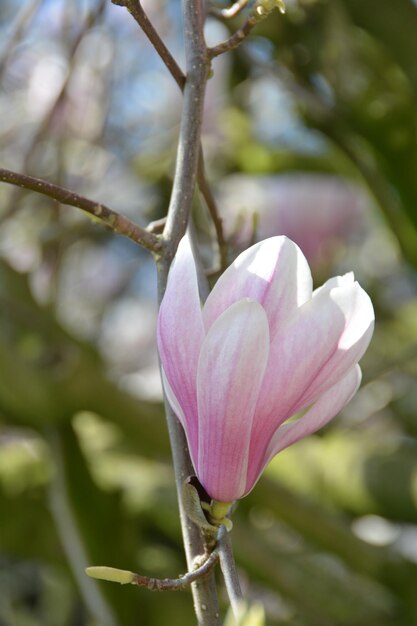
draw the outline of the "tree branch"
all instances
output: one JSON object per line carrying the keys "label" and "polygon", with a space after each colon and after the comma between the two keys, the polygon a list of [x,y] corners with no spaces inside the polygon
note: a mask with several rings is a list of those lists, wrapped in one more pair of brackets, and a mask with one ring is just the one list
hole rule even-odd
{"label": "tree branch", "polygon": [[224,526],[222,526],[219,533],[217,548],[220,560],[220,564],[225,584],[226,589],[234,615],[237,619],[240,613],[243,597],[237,572],[233,554],[230,535]]}
{"label": "tree branch", "polygon": [[257,24],[259,23],[259,19],[253,15],[250,15],[245,22],[242,27],[237,30],[232,36],[225,41],[213,47],[208,49],[209,57],[212,59],[224,53],[232,50],[237,48],[246,38]]}
{"label": "tree branch", "polygon": [[285,7],[284,0],[256,0],[251,12],[247,19],[241,28],[236,31],[229,39],[213,47],[208,49],[209,58],[212,59],[219,55],[234,49],[237,48],[250,33],[257,24],[262,21],[277,7],[281,13],[285,13]]}
{"label": "tree branch", "polygon": [[201,565],[192,571],[175,579],[168,578],[162,579],[145,576],[128,571],[110,567],[102,566],[94,566],[86,568],[87,575],[93,578],[123,584],[132,584],[140,587],[144,587],[151,591],[174,591],[183,590],[193,583],[207,576],[219,559],[218,549],[214,549]]}
{"label": "tree branch", "polygon": [[0,181],[8,183],[18,187],[34,191],[51,198],[63,204],[79,208],[91,215],[108,227],[116,233],[124,236],[154,253],[158,253],[162,250],[163,245],[159,237],[135,224],[126,217],[117,213],[105,205],[89,199],[73,192],[67,189],[40,179],[0,168]]}
{"label": "tree branch", "polygon": [[219,561],[219,555],[216,549],[214,550],[200,567],[176,579],[162,579],[150,578],[136,574],[134,580],[133,584],[144,587],[153,591],[164,591],[183,590],[193,583],[200,581],[211,573],[213,566]]}
{"label": "tree branch", "polygon": [[130,13],[155,49],[181,90],[183,90],[185,85],[185,75],[162,40],[142,7],[140,0],[112,0],[113,4],[127,8]]}
{"label": "tree branch", "polygon": [[[209,66],[203,32],[204,12],[201,0],[183,0],[183,7],[187,77],[184,88],[184,96],[173,188],[163,235],[166,246],[164,256],[158,261],[158,283],[159,299],[161,300],[165,290],[169,267],[175,254],[179,242],[186,230],[192,205],[197,173],[205,89]],[[172,452],[181,524],[188,567],[192,569],[195,558],[207,551],[199,528],[187,518],[183,493],[183,484],[186,478],[194,473],[191,462],[183,429],[167,401],[165,401],[168,428]],[[206,578],[192,583],[194,606],[199,626],[215,626],[219,624],[219,610],[214,576],[210,573]]]}
{"label": "tree branch", "polygon": [[227,244],[224,236],[222,219],[219,214],[216,202],[209,185],[207,179],[205,172],[204,155],[201,146],[200,147],[197,174],[197,180],[200,191],[204,199],[212,220],[215,229],[219,252],[220,267],[223,272],[227,266]]}
{"label": "tree branch", "polygon": [[185,233],[191,209],[197,174],[203,113],[205,88],[208,76],[209,64],[203,31],[203,9],[201,0],[183,0],[187,74],[184,90],[183,110],[181,120],[178,150],[172,193],[165,226],[163,236],[167,243],[170,253],[166,259],[169,265],[174,256],[179,242]]}

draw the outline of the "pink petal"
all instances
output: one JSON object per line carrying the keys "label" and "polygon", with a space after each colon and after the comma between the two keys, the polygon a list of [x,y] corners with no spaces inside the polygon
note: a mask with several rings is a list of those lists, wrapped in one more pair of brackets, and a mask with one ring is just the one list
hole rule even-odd
{"label": "pink petal", "polygon": [[271,338],[275,335],[280,325],[290,318],[300,305],[311,297],[312,289],[312,282],[310,270],[306,260],[299,247],[286,237],[281,236],[269,238],[251,247],[238,256],[234,262],[220,277],[205,304],[203,310],[204,327],[208,330],[215,320],[233,303],[247,297],[261,303],[268,317]]}
{"label": "pink petal", "polygon": [[317,431],[325,425],[345,407],[356,393],[360,385],[362,375],[361,370],[359,365],[354,365],[344,377],[324,393],[316,402],[302,417],[295,421],[281,425],[277,430],[271,441],[267,451],[265,464],[269,462],[277,453],[301,439]]}
{"label": "pink petal", "polygon": [[261,305],[254,301],[246,299],[231,305],[212,325],[202,346],[197,375],[199,421],[198,477],[211,497],[226,502],[234,500],[242,495],[245,487],[252,422],[258,395],[268,358],[269,344],[269,333],[267,317]]}
{"label": "pink petal", "polygon": [[185,428],[190,448],[197,451],[198,433],[196,374],[200,349],[205,335],[202,319],[195,266],[188,238],[184,237],[181,241],[173,264],[169,273],[166,291],[159,311],[157,331],[157,343],[163,370],[169,385],[169,393],[170,397],[174,396],[183,413],[179,415],[178,407],[172,406],[177,415]]}
{"label": "pink petal", "polygon": [[[314,402],[316,398],[339,380],[353,364],[361,359],[371,340],[374,328],[374,312],[371,300],[367,294],[354,279],[353,273],[340,278],[339,286],[328,290],[328,298],[339,307],[345,316],[345,326],[337,344],[337,348],[329,360],[325,363],[316,377],[299,402],[297,408]],[[325,298],[324,294],[320,297]]]}
{"label": "pink petal", "polygon": [[341,411],[349,402],[355,394],[361,382],[361,370],[359,365],[354,365],[345,376],[323,394],[311,408],[300,418],[295,421],[281,425],[274,433],[262,458],[251,458],[251,464],[249,469],[245,495],[253,488],[265,467],[276,454],[301,439],[319,430]]}
{"label": "pink petal", "polygon": [[258,402],[251,440],[251,456],[258,457],[262,456],[277,426],[304,407],[312,403],[324,392],[344,376],[361,357],[368,346],[373,330],[373,309],[369,297],[358,284],[349,279],[340,281],[341,286],[321,290],[315,297],[300,308],[293,319],[272,341],[268,364]]}
{"label": "pink petal", "polygon": [[329,291],[336,287],[345,287],[354,283],[354,272],[349,272],[345,274],[346,275],[333,277],[329,279],[320,287],[314,290],[313,297],[315,297],[325,291]]}

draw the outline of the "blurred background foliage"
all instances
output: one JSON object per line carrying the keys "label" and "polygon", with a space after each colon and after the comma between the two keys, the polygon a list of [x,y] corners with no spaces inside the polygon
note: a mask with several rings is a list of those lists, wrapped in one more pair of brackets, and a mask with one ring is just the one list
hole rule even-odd
{"label": "blurred background foliage", "polygon": [[[361,390],[342,414],[321,433],[278,455],[253,492],[240,503],[234,515],[233,541],[246,599],[255,603],[244,623],[303,626],[409,626],[417,623],[417,67],[417,5],[411,0],[288,0],[286,17],[274,12],[237,51],[215,60],[208,89],[203,138],[209,177],[224,219],[230,258],[256,238],[283,233],[298,241],[311,262],[317,285],[332,274],[353,270],[376,304],[377,326],[372,345],[363,362],[364,380]],[[194,622],[190,594],[158,594],[87,580],[83,568],[90,564],[106,564],[156,576],[175,576],[185,569],[155,351],[155,274],[151,257],[128,241],[111,234],[76,210],[2,183],[0,195],[0,626],[128,626]],[[102,0],[2,0],[0,7],[0,166],[45,178],[103,202],[144,225],[166,214],[182,102],[174,83],[126,10]],[[156,0],[143,3],[179,63],[183,61],[180,1]],[[214,232],[203,204],[196,198],[194,217],[206,266],[215,270],[218,264]],[[217,43],[241,23],[241,16],[228,23],[207,19],[207,41]]]}

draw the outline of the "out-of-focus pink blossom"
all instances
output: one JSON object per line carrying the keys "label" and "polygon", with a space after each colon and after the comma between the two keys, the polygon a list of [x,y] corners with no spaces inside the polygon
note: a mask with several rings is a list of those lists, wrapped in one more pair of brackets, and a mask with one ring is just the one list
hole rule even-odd
{"label": "out-of-focus pink blossom", "polygon": [[[201,309],[195,267],[188,239],[182,240],[169,275],[167,289],[159,312],[157,337],[165,388],[169,401],[185,430],[194,467],[199,480],[213,499],[228,502],[243,497],[251,490],[266,465],[278,452],[320,428],[336,415],[351,399],[360,385],[361,371],[357,363],[367,348],[373,332],[374,314],[370,298],[350,274],[333,278],[313,292],[310,269],[300,249],[288,238],[281,236],[262,241],[242,253],[220,278]],[[301,416],[295,421],[286,421],[299,412]]]}
{"label": "out-of-focus pink blossom", "polygon": [[244,247],[253,239],[255,217],[256,241],[275,235],[286,235],[299,245],[311,265],[315,268],[331,260],[338,245],[347,241],[364,226],[364,216],[366,205],[370,203],[364,192],[356,185],[336,176],[321,174],[292,173],[290,174],[255,178],[238,175],[230,177],[223,186],[219,203],[222,213],[226,234],[236,240],[237,245]]}

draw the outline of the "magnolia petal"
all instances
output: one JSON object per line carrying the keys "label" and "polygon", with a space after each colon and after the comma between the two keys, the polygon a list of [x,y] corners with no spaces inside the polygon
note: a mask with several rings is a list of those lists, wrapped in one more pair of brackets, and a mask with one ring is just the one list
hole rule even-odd
{"label": "magnolia petal", "polygon": [[279,406],[284,420],[289,417],[335,383],[339,379],[361,358],[369,343],[373,331],[374,313],[370,298],[357,282],[348,282],[328,290],[324,290],[300,308],[294,318],[287,326],[272,342],[268,367],[259,401],[261,411],[271,413]]}
{"label": "magnolia petal", "polygon": [[368,296],[358,285],[350,280],[343,280],[341,286],[322,291],[298,310],[293,319],[273,340],[270,347],[269,360],[259,397],[252,431],[250,456],[259,459],[264,453],[273,434],[278,426],[300,410],[312,403],[322,394],[344,376],[361,357],[369,343],[373,329],[373,309]]}
{"label": "magnolia petal", "polygon": [[281,451],[301,439],[315,432],[324,426],[346,406],[355,394],[361,382],[361,368],[356,364],[339,382],[325,392],[308,411],[296,421],[283,424],[277,428],[264,452],[251,456],[250,465],[248,469],[248,477],[244,495],[248,494],[255,485],[264,469],[273,457]]}
{"label": "magnolia petal", "polygon": [[267,317],[261,305],[254,301],[246,299],[232,305],[212,325],[202,345],[197,376],[199,427],[198,467],[197,474],[201,483],[212,498],[229,502],[241,497],[245,487],[252,422],[258,395],[268,358],[269,344],[269,333]]}
{"label": "magnolia petal", "polygon": [[196,375],[199,355],[204,336],[204,329],[202,319],[195,265],[188,237],[184,237],[180,242],[176,256],[169,273],[166,291],[159,312],[157,330],[157,343],[163,370],[172,393],[182,411],[180,416],[178,407],[172,407],[182,422],[187,434],[190,449],[197,449],[198,433],[196,382]]}
{"label": "magnolia petal", "polygon": [[346,275],[333,277],[327,280],[322,286],[318,288],[313,291],[313,297],[315,297],[319,294],[323,293],[325,291],[329,291],[336,287],[345,287],[354,283],[355,279],[354,278],[354,272],[349,272],[345,274]]}
{"label": "magnolia petal", "polygon": [[357,391],[360,385],[362,375],[361,370],[359,365],[355,365],[344,377],[324,393],[308,411],[300,418],[293,422],[281,425],[277,430],[271,441],[265,456],[265,465],[279,452],[301,439],[315,432],[324,426],[344,408],[350,401]]}
{"label": "magnolia petal", "polygon": [[[328,291],[328,297],[343,311],[346,321],[345,326],[337,344],[337,348],[331,357],[323,366],[313,382],[300,399],[295,410],[314,402],[316,398],[333,385],[356,363],[361,359],[371,340],[374,328],[374,311],[372,303],[367,293],[362,289],[358,283],[345,280],[338,288],[333,288]],[[341,278],[346,279],[348,275]]]}
{"label": "magnolia petal", "polygon": [[278,329],[286,320],[290,319],[296,309],[311,297],[312,291],[312,283],[311,274],[307,261],[298,246],[286,237],[280,236],[270,238],[256,244],[240,254],[231,266],[221,275],[214,288],[207,299],[203,309],[204,328],[209,329],[216,319],[232,304],[246,297],[250,298],[262,304],[268,318],[271,338],[275,335]]}

